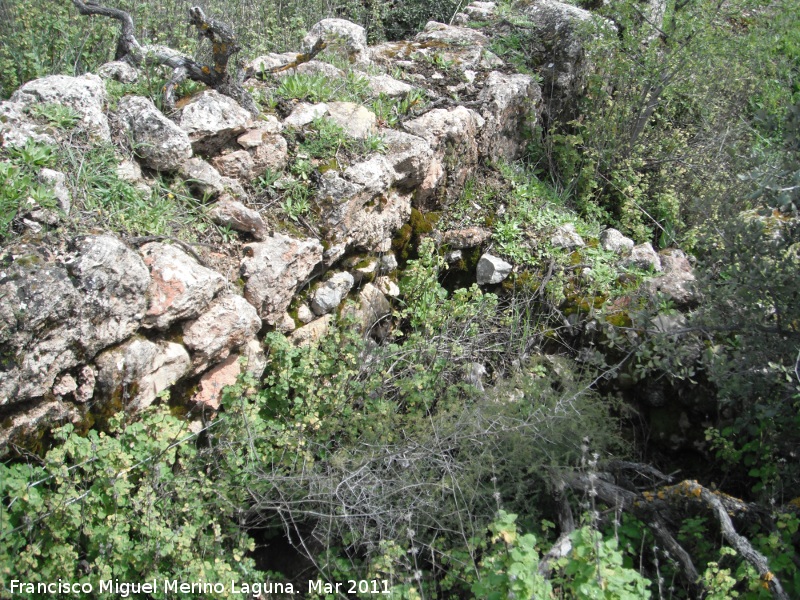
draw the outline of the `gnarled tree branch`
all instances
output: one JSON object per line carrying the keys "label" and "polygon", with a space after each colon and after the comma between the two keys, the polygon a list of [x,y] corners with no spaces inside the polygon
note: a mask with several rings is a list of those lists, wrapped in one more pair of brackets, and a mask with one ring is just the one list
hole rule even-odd
{"label": "gnarled tree branch", "polygon": [[157,45],[141,45],[136,38],[133,19],[126,11],[79,0],[71,0],[81,15],[88,16],[95,15],[108,17],[118,20],[122,26],[116,49],[116,59],[128,62],[136,66],[144,64],[164,65],[173,69],[173,75],[164,88],[164,105],[167,111],[175,110],[174,88],[182,81],[187,78],[204,84],[220,93],[232,98],[254,115],[259,113],[259,109],[251,96],[228,70],[229,58],[241,49],[231,28],[222,22],[207,17],[200,7],[192,7],[189,11],[189,21],[198,31],[201,37],[208,39],[212,45],[213,65],[204,65],[172,49]]}
{"label": "gnarled tree branch", "polygon": [[699,573],[692,563],[691,556],[677,541],[669,530],[663,515],[676,506],[688,502],[699,503],[712,512],[716,519],[725,540],[746,560],[754,567],[776,600],[790,600],[779,580],[770,569],[766,557],[755,549],[747,538],[737,533],[730,515],[755,512],[755,507],[733,497],[707,488],[695,481],[685,480],[673,485],[663,486],[652,491],[634,492],[623,488],[595,474],[577,473],[567,473],[557,476],[566,486],[584,493],[594,493],[602,501],[632,514],[648,525],[661,544],[677,558],[686,577],[695,585],[699,584]]}

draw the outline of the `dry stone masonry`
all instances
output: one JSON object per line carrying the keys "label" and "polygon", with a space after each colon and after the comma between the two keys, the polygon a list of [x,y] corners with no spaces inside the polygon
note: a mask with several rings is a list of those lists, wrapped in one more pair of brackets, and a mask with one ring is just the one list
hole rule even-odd
{"label": "dry stone masonry", "polygon": [[[228,268],[203,263],[187,244],[165,239],[124,240],[113,234],[76,236],[62,253],[24,244],[4,253],[0,276],[0,456],[9,441],[59,422],[77,421],[107,405],[133,412],[142,410],[181,383],[190,402],[210,413],[219,409],[223,389],[246,370],[258,378],[267,365],[260,339],[269,330],[284,332],[295,344],[315,344],[341,316],[351,319],[359,331],[380,341],[388,334],[392,320],[392,300],[401,296],[398,273],[407,260],[396,240],[433,238],[453,265],[466,263],[478,285],[502,285],[516,266],[489,252],[494,244],[491,225],[439,229],[411,213],[449,210],[476,171],[492,161],[517,159],[526,147],[523,131],[536,125],[543,111],[570,106],[580,91],[587,66],[578,32],[590,13],[552,0],[535,0],[524,11],[541,32],[541,45],[543,89],[531,75],[516,73],[489,49],[491,37],[463,24],[496,19],[494,2],[473,2],[449,25],[431,22],[412,40],[368,46],[364,28],[341,19],[325,19],[310,29],[301,49],[309,53],[320,41],[345,57],[376,97],[403,99],[415,94],[426,100],[390,128],[367,106],[351,102],[289,102],[274,114],[254,115],[230,97],[208,89],[179,104],[176,112],[165,116],[148,97],[125,96],[111,109],[103,79],[131,83],[140,74],[128,63],[108,62],[97,75],[47,77],[26,83],[6,102],[0,102],[0,145],[5,148],[33,142],[53,143],[58,134],[31,117],[30,106],[53,103],[71,108],[79,117],[76,127],[98,143],[118,144],[118,176],[148,195],[160,172],[179,178],[206,208],[209,218],[240,236],[231,245],[239,261]],[[297,142],[320,117],[334,121],[352,140],[380,139],[381,149],[347,163],[329,166],[300,181],[308,190],[316,226],[275,223],[254,191],[253,181],[271,172],[286,186],[299,183],[288,167]],[[692,267],[681,251],[655,252],[649,243],[638,245],[612,228],[602,233],[598,243],[628,264],[662,273],[647,285],[682,306],[694,302]],[[52,188],[58,212],[31,203],[20,218],[32,234],[57,225],[76,205],[66,181],[70,175],[42,168],[38,180]],[[297,53],[258,56],[245,67],[246,85],[263,86],[265,74],[298,59]],[[585,246],[572,223],[540,232],[544,245],[571,250]],[[295,72],[342,80],[345,72],[316,58],[273,74],[279,80]]]}

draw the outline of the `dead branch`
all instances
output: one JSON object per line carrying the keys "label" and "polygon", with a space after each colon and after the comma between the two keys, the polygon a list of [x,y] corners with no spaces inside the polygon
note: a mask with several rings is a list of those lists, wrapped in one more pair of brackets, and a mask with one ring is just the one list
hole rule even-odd
{"label": "dead branch", "polygon": [[167,111],[175,111],[174,89],[179,83],[187,78],[204,84],[222,94],[231,97],[252,114],[256,115],[260,112],[253,99],[237,79],[228,70],[229,59],[241,49],[232,30],[228,25],[206,16],[200,7],[192,7],[189,11],[189,21],[197,30],[200,36],[209,40],[212,45],[213,66],[202,64],[172,49],[157,45],[141,45],[135,36],[134,22],[130,14],[125,11],[81,0],[71,0],[81,15],[88,16],[96,15],[112,18],[120,22],[121,28],[115,55],[117,60],[125,61],[135,66],[148,65],[163,65],[173,69],[173,74],[164,88],[164,105]]}
{"label": "dead branch", "polygon": [[669,530],[664,515],[687,502],[698,503],[713,513],[718,523],[724,538],[737,552],[755,568],[764,583],[768,585],[773,597],[779,600],[789,599],[779,580],[769,568],[767,558],[755,549],[747,538],[737,533],[730,515],[758,512],[756,507],[731,496],[707,488],[695,481],[685,480],[679,483],[639,493],[625,489],[595,474],[579,473],[567,473],[558,476],[566,486],[583,493],[593,493],[603,502],[629,512],[647,524],[660,543],[678,560],[686,577],[696,586],[699,582],[699,575],[688,553],[677,541]]}
{"label": "dead branch", "polygon": [[327,44],[321,37],[315,43],[311,50],[307,53],[301,53],[296,55],[295,59],[284,65],[270,68],[255,74],[256,77],[263,80],[266,74],[272,74],[281,72],[298,67],[300,65],[308,62],[315,58],[320,52],[326,48]]}

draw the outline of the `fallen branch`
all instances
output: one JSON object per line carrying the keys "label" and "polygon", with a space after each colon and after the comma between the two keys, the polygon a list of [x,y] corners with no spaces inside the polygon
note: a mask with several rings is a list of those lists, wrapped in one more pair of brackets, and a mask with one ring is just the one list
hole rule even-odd
{"label": "fallen branch", "polygon": [[164,88],[164,107],[170,112],[175,110],[174,88],[187,78],[204,84],[222,94],[231,97],[252,114],[257,115],[259,110],[251,95],[244,89],[238,79],[229,73],[228,66],[231,57],[241,49],[232,30],[228,25],[206,16],[200,7],[192,7],[189,11],[189,21],[197,30],[200,36],[209,40],[212,45],[213,66],[202,64],[168,47],[157,45],[141,45],[136,38],[133,19],[126,11],[79,0],[71,0],[81,15],[88,16],[96,15],[112,18],[120,22],[121,28],[115,55],[116,59],[136,66],[147,65],[163,65],[173,69],[173,74]]}
{"label": "fallen branch", "polygon": [[[689,554],[677,541],[667,526],[664,515],[684,502],[699,503],[714,514],[724,538],[740,555],[754,567],[776,600],[790,600],[779,580],[770,569],[766,557],[755,549],[747,538],[737,533],[730,515],[758,512],[756,507],[726,494],[708,489],[695,481],[685,480],[679,483],[639,493],[628,490],[595,474],[579,473],[562,473],[556,477],[568,487],[583,493],[592,493],[605,503],[630,513],[646,523],[663,547],[676,557],[684,574],[693,585],[700,585],[698,572]],[[652,471],[643,466],[640,472],[655,475]]]}

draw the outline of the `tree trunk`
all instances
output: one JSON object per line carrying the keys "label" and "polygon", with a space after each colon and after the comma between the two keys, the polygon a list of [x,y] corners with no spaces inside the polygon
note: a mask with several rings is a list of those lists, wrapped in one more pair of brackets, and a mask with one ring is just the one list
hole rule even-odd
{"label": "tree trunk", "polygon": [[173,69],[173,74],[164,89],[164,106],[166,111],[171,112],[175,110],[174,88],[186,78],[202,83],[224,95],[231,97],[252,114],[257,115],[259,110],[251,95],[243,88],[240,81],[228,72],[228,64],[231,56],[241,50],[231,27],[214,19],[208,18],[200,7],[192,7],[189,11],[189,22],[196,27],[200,35],[211,41],[212,47],[213,66],[202,64],[167,47],[156,45],[141,45],[135,37],[133,20],[130,14],[125,11],[79,0],[71,0],[79,13],[84,16],[97,15],[117,19],[121,25],[120,36],[117,43],[116,59],[128,62],[136,66],[147,65],[164,65]]}

